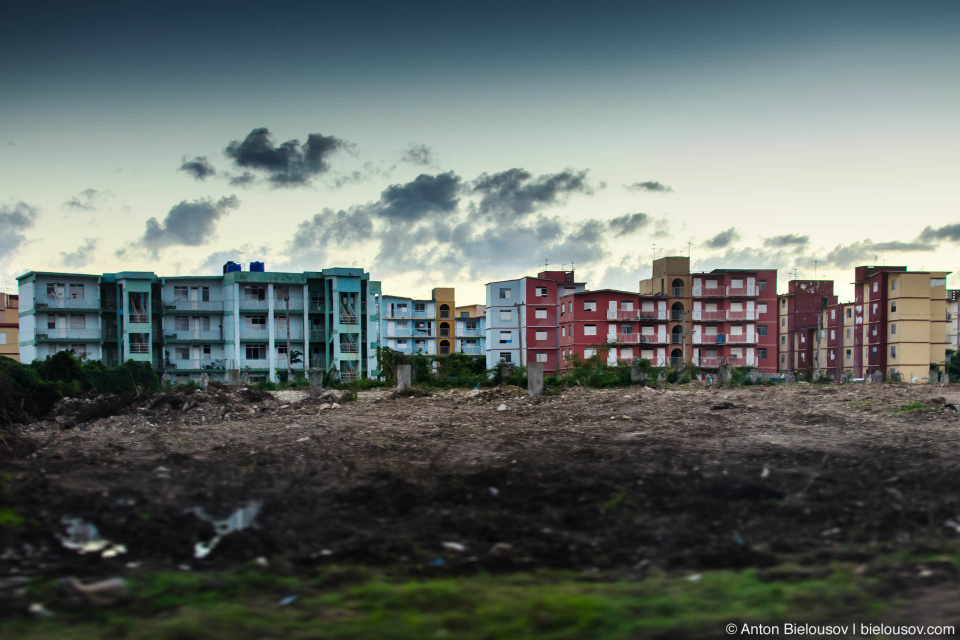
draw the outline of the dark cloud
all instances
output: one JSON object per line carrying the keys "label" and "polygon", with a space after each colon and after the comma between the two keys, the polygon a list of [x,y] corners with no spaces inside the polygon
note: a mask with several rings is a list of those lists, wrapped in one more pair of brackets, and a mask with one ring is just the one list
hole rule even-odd
{"label": "dark cloud", "polygon": [[110,192],[101,192],[93,188],[89,188],[82,191],[77,197],[76,195],[62,205],[66,208],[75,211],[96,211],[98,206],[111,197]]}
{"label": "dark cloud", "polygon": [[229,183],[231,186],[246,187],[251,185],[256,181],[256,177],[251,172],[245,171],[242,174],[229,176]]}
{"label": "dark cloud", "polygon": [[847,245],[838,245],[826,255],[826,262],[840,268],[846,268],[863,264],[874,261],[882,252],[915,252],[932,251],[936,250],[936,245],[926,242],[908,242],[894,241],[875,243],[868,239]]}
{"label": "dark cloud", "polygon": [[193,176],[197,181],[202,181],[211,176],[215,175],[216,171],[214,167],[208,160],[206,156],[195,156],[192,160],[188,160],[185,156],[179,170],[187,173]]}
{"label": "dark cloud", "polygon": [[209,198],[195,200],[191,202],[183,201],[171,208],[162,224],[155,218],[151,218],[147,221],[145,234],[140,241],[142,245],[153,251],[154,256],[160,248],[173,245],[194,246],[204,245],[212,239],[218,220],[240,204],[237,198],[233,195],[222,198],[215,202]]}
{"label": "dark cloud", "polygon": [[609,229],[613,232],[622,235],[630,235],[647,226],[650,222],[650,216],[645,213],[633,213],[618,217],[613,219],[608,222]]}
{"label": "dark cloud", "polygon": [[12,257],[25,241],[24,232],[33,227],[39,215],[39,209],[23,201],[19,201],[13,205],[0,204],[0,263]]}
{"label": "dark cloud", "polygon": [[423,166],[431,165],[434,161],[432,150],[426,145],[413,142],[405,149],[401,161]]}
{"label": "dark cloud", "polygon": [[391,185],[381,193],[381,199],[376,207],[377,215],[392,221],[412,222],[437,213],[448,214],[457,210],[462,183],[461,178],[451,171],[442,174],[432,175],[422,174],[412,181],[402,185]]}
{"label": "dark cloud", "polygon": [[587,170],[577,171],[569,169],[559,173],[542,175],[535,179],[527,170],[515,168],[492,175],[485,173],[478,177],[472,184],[473,192],[482,196],[477,210],[482,214],[488,214],[501,219],[512,216],[525,216],[551,205],[564,202],[569,195],[574,193],[593,194],[595,189],[587,180]]}
{"label": "dark cloud", "polygon": [[927,242],[938,240],[948,240],[952,242],[960,242],[960,223],[955,223],[935,228],[929,226],[925,227],[919,236],[919,240]]}
{"label": "dark cloud", "polygon": [[775,236],[764,240],[764,246],[771,247],[786,247],[790,246],[801,247],[806,246],[809,242],[809,236],[805,235],[801,236],[796,234],[789,234],[785,235]]}
{"label": "dark cloud", "polygon": [[711,249],[723,249],[740,239],[740,235],[733,226],[729,229],[719,233],[706,241],[705,240],[704,246]]}
{"label": "dark cloud", "polygon": [[338,245],[347,245],[373,238],[373,218],[368,207],[356,207],[348,211],[343,210],[335,211],[327,209],[300,223],[291,243],[293,250],[318,249],[324,248],[332,242]]}
{"label": "dark cloud", "polygon": [[647,181],[643,182],[636,182],[630,185],[625,185],[625,188],[631,191],[639,191],[650,192],[667,193],[674,192],[672,188],[657,181]]}
{"label": "dark cloud", "polygon": [[287,141],[276,147],[268,128],[253,129],[243,141],[232,141],[225,150],[226,155],[233,160],[237,167],[262,172],[275,187],[292,187],[309,185],[312,178],[328,172],[330,168],[328,156],[348,145],[339,138],[313,133],[308,135],[307,142],[303,145],[296,139]]}
{"label": "dark cloud", "polygon": [[86,238],[84,244],[72,252],[60,252],[61,259],[61,263],[64,267],[71,268],[80,268],[84,267],[93,261],[98,244],[98,240],[94,238]]}

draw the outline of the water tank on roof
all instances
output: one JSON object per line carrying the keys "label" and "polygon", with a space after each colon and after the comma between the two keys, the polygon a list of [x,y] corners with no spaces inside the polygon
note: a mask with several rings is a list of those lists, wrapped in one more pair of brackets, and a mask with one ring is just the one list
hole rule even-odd
{"label": "water tank on roof", "polygon": [[238,272],[242,270],[241,265],[233,261],[229,261],[224,264],[223,271],[224,274],[231,272]]}
{"label": "water tank on roof", "polygon": [[249,270],[252,272],[265,272],[264,262],[254,261],[250,263]]}

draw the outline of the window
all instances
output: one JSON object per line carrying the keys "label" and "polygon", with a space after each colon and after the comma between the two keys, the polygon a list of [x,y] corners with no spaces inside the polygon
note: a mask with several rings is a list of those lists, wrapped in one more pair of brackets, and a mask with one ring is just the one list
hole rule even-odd
{"label": "window", "polygon": [[894,345],[895,346],[891,346],[891,349],[890,354],[892,358],[895,358],[896,356],[896,346]]}
{"label": "window", "polygon": [[69,287],[70,298],[75,299],[82,299],[84,296],[84,284],[70,284]]}
{"label": "window", "polygon": [[758,336],[764,336],[768,335],[768,327],[765,325],[761,325],[757,326],[757,332]]}
{"label": "window", "polygon": [[395,343],[396,347],[401,348],[406,348],[407,346],[407,341],[408,340],[405,339],[401,340],[396,340]]}
{"label": "window", "polygon": [[897,311],[897,303],[896,301],[892,301],[890,310],[892,313]]}
{"label": "window", "polygon": [[781,317],[781,326],[784,327],[786,326],[786,317]]}
{"label": "window", "polygon": [[878,348],[875,346],[873,346],[871,352],[872,355],[877,355],[878,351]]}
{"label": "window", "polygon": [[872,306],[872,313],[875,314],[878,312],[879,305],[877,304],[879,303],[874,303]]}
{"label": "window", "polygon": [[626,335],[633,334],[633,324],[626,324],[624,325],[620,325],[619,329],[619,333]]}
{"label": "window", "polygon": [[781,364],[784,364],[785,362],[785,355],[781,354],[780,360]]}
{"label": "window", "polygon": [[536,331],[535,335],[535,339],[538,341],[546,341],[547,339],[547,331]]}
{"label": "window", "polygon": [[499,344],[511,344],[512,340],[511,331],[501,331],[499,337]]}
{"label": "window", "polygon": [[830,339],[832,340],[836,338],[836,333],[834,329],[831,329],[830,332]]}
{"label": "window", "polygon": [[467,345],[471,345],[472,346],[477,344],[478,343],[477,339],[467,339],[463,342]]}
{"label": "window", "polygon": [[845,355],[846,359],[850,359],[852,356],[852,350],[850,349],[846,349]]}
{"label": "window", "polygon": [[763,279],[759,279],[761,280],[758,280],[758,286],[760,291],[766,291],[767,289],[767,280]]}
{"label": "window", "polygon": [[546,363],[548,360],[548,354],[545,352],[537,352],[536,355],[536,362],[542,363]]}
{"label": "window", "polygon": [[537,298],[538,297],[547,297],[548,293],[548,291],[547,287],[536,287],[535,289]]}
{"label": "window", "polygon": [[175,359],[180,360],[185,360],[189,359],[189,347],[175,347]]}
{"label": "window", "polygon": [[758,358],[761,359],[767,359],[767,349],[765,348],[759,348],[757,354],[758,352]]}
{"label": "window", "polygon": [[597,325],[591,325],[587,324],[589,325],[584,325],[584,335],[590,335],[594,336],[597,335]]}
{"label": "window", "polygon": [[265,328],[267,322],[266,315],[247,315],[246,318],[246,324],[247,328],[253,328],[260,329]]}
{"label": "window", "polygon": [[501,310],[500,313],[500,320],[503,321],[507,321],[511,320],[512,314],[513,313],[509,310]]}
{"label": "window", "polygon": [[535,318],[538,319],[546,319],[547,317],[547,309],[543,308],[539,308],[535,309]]}
{"label": "window", "polygon": [[731,281],[731,287],[734,288],[743,288],[744,284],[744,280],[741,278],[733,278]]}
{"label": "window", "polygon": [[620,358],[624,360],[633,360],[633,348],[621,348]]}
{"label": "window", "polygon": [[880,284],[876,281],[874,281],[873,284],[873,289],[872,287],[873,292],[877,292],[878,290],[878,284]]}
{"label": "window", "polygon": [[417,339],[414,341],[414,345],[416,349],[421,350],[426,347],[426,340],[422,339]]}
{"label": "window", "polygon": [[892,323],[891,326],[891,335],[895,335],[896,333],[897,326],[896,323]]}
{"label": "window", "polygon": [[931,278],[930,283],[930,287],[946,286],[946,278]]}
{"label": "window", "polygon": [[211,345],[203,345],[202,348],[203,355],[208,359],[212,354],[212,349]]}
{"label": "window", "polygon": [[852,318],[852,308],[849,308],[849,306],[846,310],[846,317],[848,318]]}
{"label": "window", "polygon": [[596,355],[596,349],[594,348],[585,348],[584,351],[584,358],[588,358],[592,357]]}
{"label": "window", "polygon": [[463,318],[469,318],[469,312],[463,311],[464,312],[460,312],[460,317]]}
{"label": "window", "polygon": [[258,287],[248,286],[244,288],[244,293],[245,301],[251,302],[262,301],[266,300],[266,287]]}
{"label": "window", "polygon": [[211,318],[208,316],[201,316],[200,319],[201,326],[201,330],[206,331],[210,331],[211,327]]}
{"label": "window", "polygon": [[780,302],[781,306],[781,308],[786,308],[786,299],[784,298],[782,298]]}
{"label": "window", "polygon": [[596,301],[584,301],[584,311],[596,311]]}
{"label": "window", "polygon": [[396,304],[396,311],[402,314],[406,313],[408,309],[407,310],[408,305],[405,303],[400,303]]}
{"label": "window", "polygon": [[846,338],[849,339],[852,337],[852,330],[849,328],[847,328],[846,331]]}
{"label": "window", "polygon": [[620,304],[620,309],[623,311],[632,311],[634,307],[633,302],[631,301],[621,301]]}
{"label": "window", "polygon": [[897,279],[895,278],[890,280],[890,287],[893,292],[897,289]]}
{"label": "window", "polygon": [[876,336],[877,334],[877,325],[873,325],[871,329],[871,334],[872,336]]}
{"label": "window", "polygon": [[767,313],[768,309],[768,308],[766,303],[758,303],[757,307],[757,311],[759,314],[763,314]]}
{"label": "window", "polygon": [[70,315],[70,329],[85,329],[85,315]]}
{"label": "window", "polygon": [[834,360],[835,358],[835,353],[834,351],[830,351],[829,354],[831,360]]}
{"label": "window", "polygon": [[51,330],[56,329],[56,316],[52,315],[48,316],[47,324],[47,328]]}
{"label": "window", "polygon": [[512,298],[512,290],[508,288],[499,288],[499,299],[508,299]]}
{"label": "window", "polygon": [[500,362],[503,363],[511,363],[512,361],[512,354],[509,352],[501,352],[500,355]]}
{"label": "window", "polygon": [[786,345],[786,336],[781,335],[781,339],[780,341],[781,345]]}
{"label": "window", "polygon": [[424,321],[417,321],[415,322],[414,323],[414,329],[417,331],[428,331],[427,323]]}
{"label": "window", "polygon": [[831,309],[830,312],[830,319],[833,320],[836,318],[836,309]]}
{"label": "window", "polygon": [[61,283],[48,283],[46,286],[47,296],[56,297],[63,296],[64,294],[65,285]]}
{"label": "window", "polygon": [[176,331],[185,331],[189,330],[189,317],[185,316],[178,316],[174,318],[174,327]]}
{"label": "window", "polygon": [[189,296],[189,288],[185,286],[174,286],[174,301],[184,301],[188,300]]}
{"label": "window", "polygon": [[246,347],[246,360],[262,360],[266,359],[266,345],[262,344],[248,344]]}
{"label": "window", "polygon": [[198,291],[198,299],[201,301],[207,302],[210,300],[209,293],[209,287],[204,286],[202,287],[192,287],[193,290]]}
{"label": "window", "polygon": [[571,312],[572,312],[573,305],[573,301],[572,300],[568,302],[568,311]]}
{"label": "window", "polygon": [[477,330],[478,328],[478,323],[476,320],[472,320],[465,323],[465,329],[468,330]]}
{"label": "window", "polygon": [[402,330],[406,330],[408,325],[407,321],[397,321],[396,324],[396,328],[399,330],[404,329]]}
{"label": "window", "polygon": [[286,344],[278,344],[277,347],[277,353],[280,355],[285,355],[288,353]]}
{"label": "window", "polygon": [[426,310],[426,303],[414,303],[414,311],[417,312],[425,312]]}

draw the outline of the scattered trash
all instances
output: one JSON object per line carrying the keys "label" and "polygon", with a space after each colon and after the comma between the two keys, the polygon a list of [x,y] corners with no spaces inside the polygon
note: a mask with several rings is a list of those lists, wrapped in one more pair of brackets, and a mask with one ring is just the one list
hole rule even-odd
{"label": "scattered trash", "polygon": [[956,520],[952,519],[945,520],[945,526],[953,529],[956,533],[960,534],[960,516]]}
{"label": "scattered trash", "polygon": [[430,564],[432,566],[442,566],[446,563],[445,562],[444,558],[440,557],[436,557]]}
{"label": "scattered trash", "polygon": [[446,549],[459,552],[463,552],[467,549],[463,544],[456,542],[450,541],[442,542],[442,546]]}
{"label": "scattered trash", "polygon": [[821,532],[821,536],[828,537],[837,535],[841,533],[841,529],[836,527],[825,530]]}
{"label": "scattered trash", "polygon": [[297,442],[302,442],[309,441],[310,439],[309,435],[298,439],[297,438]]}
{"label": "scattered trash", "polygon": [[39,617],[51,618],[54,614],[49,610],[41,603],[33,603],[29,605],[28,612],[32,615]]}
{"label": "scattered trash", "polygon": [[96,526],[89,522],[80,518],[64,516],[60,521],[67,527],[66,536],[60,536],[61,543],[65,548],[74,550],[81,554],[92,553],[99,553],[104,558],[111,558],[127,552],[126,546],[121,544],[115,544],[101,536]]}
{"label": "scattered trash", "polygon": [[281,606],[287,606],[291,604],[296,601],[300,597],[297,595],[291,595],[281,599],[278,603]]}
{"label": "scattered trash", "polygon": [[500,404],[498,407],[498,411],[505,411],[507,408],[506,404]]}
{"label": "scattered trash", "polygon": [[694,574],[687,577],[687,580],[691,582],[699,582],[702,578],[702,574]]}
{"label": "scattered trash", "polygon": [[498,556],[502,556],[510,554],[513,550],[513,545],[509,543],[502,542],[498,542],[492,546],[488,552],[489,555]]}
{"label": "scattered trash", "polygon": [[186,564],[180,564],[179,566],[178,564],[178,569],[188,572],[192,570],[191,566]]}
{"label": "scattered trash", "polygon": [[491,496],[495,497],[499,495],[499,491],[496,487],[490,486],[492,487],[488,487],[488,491]]}
{"label": "scattered trash", "polygon": [[79,596],[91,604],[104,605],[109,604],[126,594],[128,587],[127,581],[122,578],[113,578],[85,584],[81,583],[77,578],[69,577],[60,581],[59,588],[68,595]]}
{"label": "scattered trash", "polygon": [[765,479],[769,477],[770,475],[770,470],[768,467],[764,467],[762,472],[760,476],[762,478],[760,479]]}
{"label": "scattered trash", "polygon": [[923,578],[931,577],[935,574],[932,570],[925,568],[920,571],[918,575]]}
{"label": "scattered trash", "polygon": [[735,403],[728,401],[724,401],[714,405],[710,407],[710,410],[724,410],[734,408],[737,406]]}
{"label": "scattered trash", "polygon": [[264,568],[269,567],[269,561],[264,556],[259,556],[254,560],[254,564],[259,567]]}
{"label": "scattered trash", "polygon": [[185,513],[191,513],[202,520],[210,523],[215,527],[216,535],[208,543],[196,542],[194,550],[195,558],[202,559],[208,556],[225,535],[251,527],[255,527],[255,519],[262,506],[262,501],[252,501],[239,507],[227,518],[223,520],[215,520],[209,516],[203,507],[195,507],[185,510]]}
{"label": "scattered trash", "polygon": [[161,475],[169,474],[170,470],[167,468],[162,466],[159,466],[153,470],[156,474]]}
{"label": "scattered trash", "polygon": [[320,555],[323,556],[329,556],[333,555],[333,551],[329,549],[324,549],[320,551]]}

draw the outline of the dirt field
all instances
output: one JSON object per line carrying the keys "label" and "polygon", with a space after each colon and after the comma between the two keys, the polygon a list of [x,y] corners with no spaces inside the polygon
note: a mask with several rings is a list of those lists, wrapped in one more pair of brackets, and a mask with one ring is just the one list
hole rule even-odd
{"label": "dirt field", "polygon": [[[926,620],[956,622],[957,565],[948,559],[960,534],[960,422],[960,385],[792,385],[722,389],[683,387],[567,391],[564,395],[530,399],[520,389],[438,391],[432,396],[395,398],[388,392],[363,392],[355,403],[330,396],[310,401],[301,393],[210,390],[189,395],[159,396],[116,415],[75,425],[76,406],[57,419],[25,426],[21,433],[38,447],[32,455],[3,462],[7,477],[6,503],[23,521],[18,527],[0,528],[1,575],[121,576],[128,566],[215,569],[259,557],[284,557],[294,572],[334,563],[371,565],[410,576],[514,572],[545,568],[574,570],[606,579],[628,579],[750,567],[773,573],[788,565],[813,575],[837,562],[854,562],[887,596],[906,597],[929,611]],[[108,558],[63,548],[70,518],[81,518],[126,551]],[[196,557],[216,536],[212,521],[225,519],[240,507],[253,526],[224,535],[204,558]],[[891,566],[885,559],[899,556],[917,559]]]}

